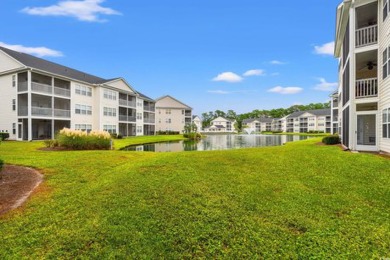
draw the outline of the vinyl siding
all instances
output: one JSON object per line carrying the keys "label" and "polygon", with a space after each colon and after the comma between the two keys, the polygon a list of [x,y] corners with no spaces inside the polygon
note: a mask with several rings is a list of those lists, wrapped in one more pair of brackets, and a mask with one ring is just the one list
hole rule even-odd
{"label": "vinyl siding", "polygon": [[17,93],[16,91],[17,87],[12,87],[12,75],[6,75],[0,77],[0,87],[1,91],[0,100],[0,104],[2,104],[0,111],[0,132],[2,131],[10,133],[10,139],[16,139],[16,135],[12,135],[12,124],[17,122],[17,112],[12,110],[12,100],[17,98]]}

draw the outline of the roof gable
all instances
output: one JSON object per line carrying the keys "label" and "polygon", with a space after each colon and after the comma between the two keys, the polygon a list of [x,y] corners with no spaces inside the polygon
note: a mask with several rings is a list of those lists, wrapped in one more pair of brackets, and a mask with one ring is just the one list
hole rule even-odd
{"label": "roof gable", "polygon": [[129,92],[129,91],[135,94],[136,94],[136,91],[127,83],[125,79],[121,78],[115,78],[117,79],[113,79],[109,80],[103,84],[118,89],[120,89]]}
{"label": "roof gable", "polygon": [[180,101],[172,97],[172,96],[167,95],[156,99],[156,107],[172,108],[191,109],[192,111],[192,108]]}

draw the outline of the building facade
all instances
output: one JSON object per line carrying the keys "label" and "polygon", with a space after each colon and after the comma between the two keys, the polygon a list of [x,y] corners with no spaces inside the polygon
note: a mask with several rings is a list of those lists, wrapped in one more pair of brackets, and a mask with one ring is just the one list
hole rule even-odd
{"label": "building facade", "polygon": [[0,47],[0,85],[2,93],[0,97],[0,131],[10,132],[10,139],[17,140],[26,140],[49,139],[54,138],[55,134],[64,127],[88,131],[95,130],[102,130],[127,136],[136,135],[153,135],[155,131],[155,101],[136,91],[122,78],[110,79],[108,80],[26,54]]}
{"label": "building facade", "polygon": [[286,132],[305,133],[312,131],[316,131],[326,133],[331,133],[331,109],[318,109],[316,110],[300,111],[292,113],[286,117]]}
{"label": "building facade", "polygon": [[390,152],[390,37],[389,33],[390,27],[390,4],[388,0],[345,0],[338,6],[337,13],[335,48],[335,55],[339,60],[338,112],[340,133],[343,145],[351,150],[372,151],[381,151]]}
{"label": "building facade", "polygon": [[218,117],[216,118],[210,122],[210,126],[209,127],[204,129],[206,133],[207,132],[213,132],[228,133],[232,133],[236,132],[234,124],[237,122],[234,120],[230,120],[222,117]]}
{"label": "building facade", "polygon": [[201,118],[199,116],[195,115],[194,115],[192,119],[192,123],[196,125],[197,129],[197,132],[201,132],[203,131],[202,122]]}
{"label": "building facade", "polygon": [[244,119],[242,123],[243,127],[243,131],[247,132],[248,133],[254,133],[267,132],[272,131],[272,125],[273,119],[271,118],[267,118],[263,117],[265,118],[248,119]]}
{"label": "building facade", "polygon": [[186,124],[192,124],[192,108],[171,96],[167,95],[156,99],[156,131],[173,131],[182,133]]}

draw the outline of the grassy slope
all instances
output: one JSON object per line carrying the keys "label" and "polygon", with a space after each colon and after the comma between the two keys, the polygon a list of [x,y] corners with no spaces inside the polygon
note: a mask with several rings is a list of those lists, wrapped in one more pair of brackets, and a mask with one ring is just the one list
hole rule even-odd
{"label": "grassy slope", "polygon": [[390,242],[390,161],[370,154],[355,154],[341,151],[338,147],[318,146],[314,145],[319,139],[286,144],[282,147],[271,147],[225,151],[169,153],[147,153],[116,151],[47,152],[35,150],[41,143],[25,143],[7,142],[0,145],[0,156],[8,163],[27,165],[42,169],[47,180],[38,193],[22,208],[0,218],[0,258],[39,257],[126,257],[150,258],[217,257],[240,258],[244,257],[291,258],[325,257],[348,258],[388,257]]}

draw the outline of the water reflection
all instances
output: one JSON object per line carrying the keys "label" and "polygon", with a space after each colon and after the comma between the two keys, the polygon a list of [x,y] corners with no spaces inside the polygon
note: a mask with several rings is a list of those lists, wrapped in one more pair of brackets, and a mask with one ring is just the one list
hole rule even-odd
{"label": "water reflection", "polygon": [[289,135],[208,135],[207,137],[197,141],[183,140],[185,141],[175,141],[129,146],[122,149],[122,150],[135,151],[170,152],[191,151],[225,150],[254,147],[273,146],[278,146],[288,142],[301,140],[305,140],[309,136]]}

